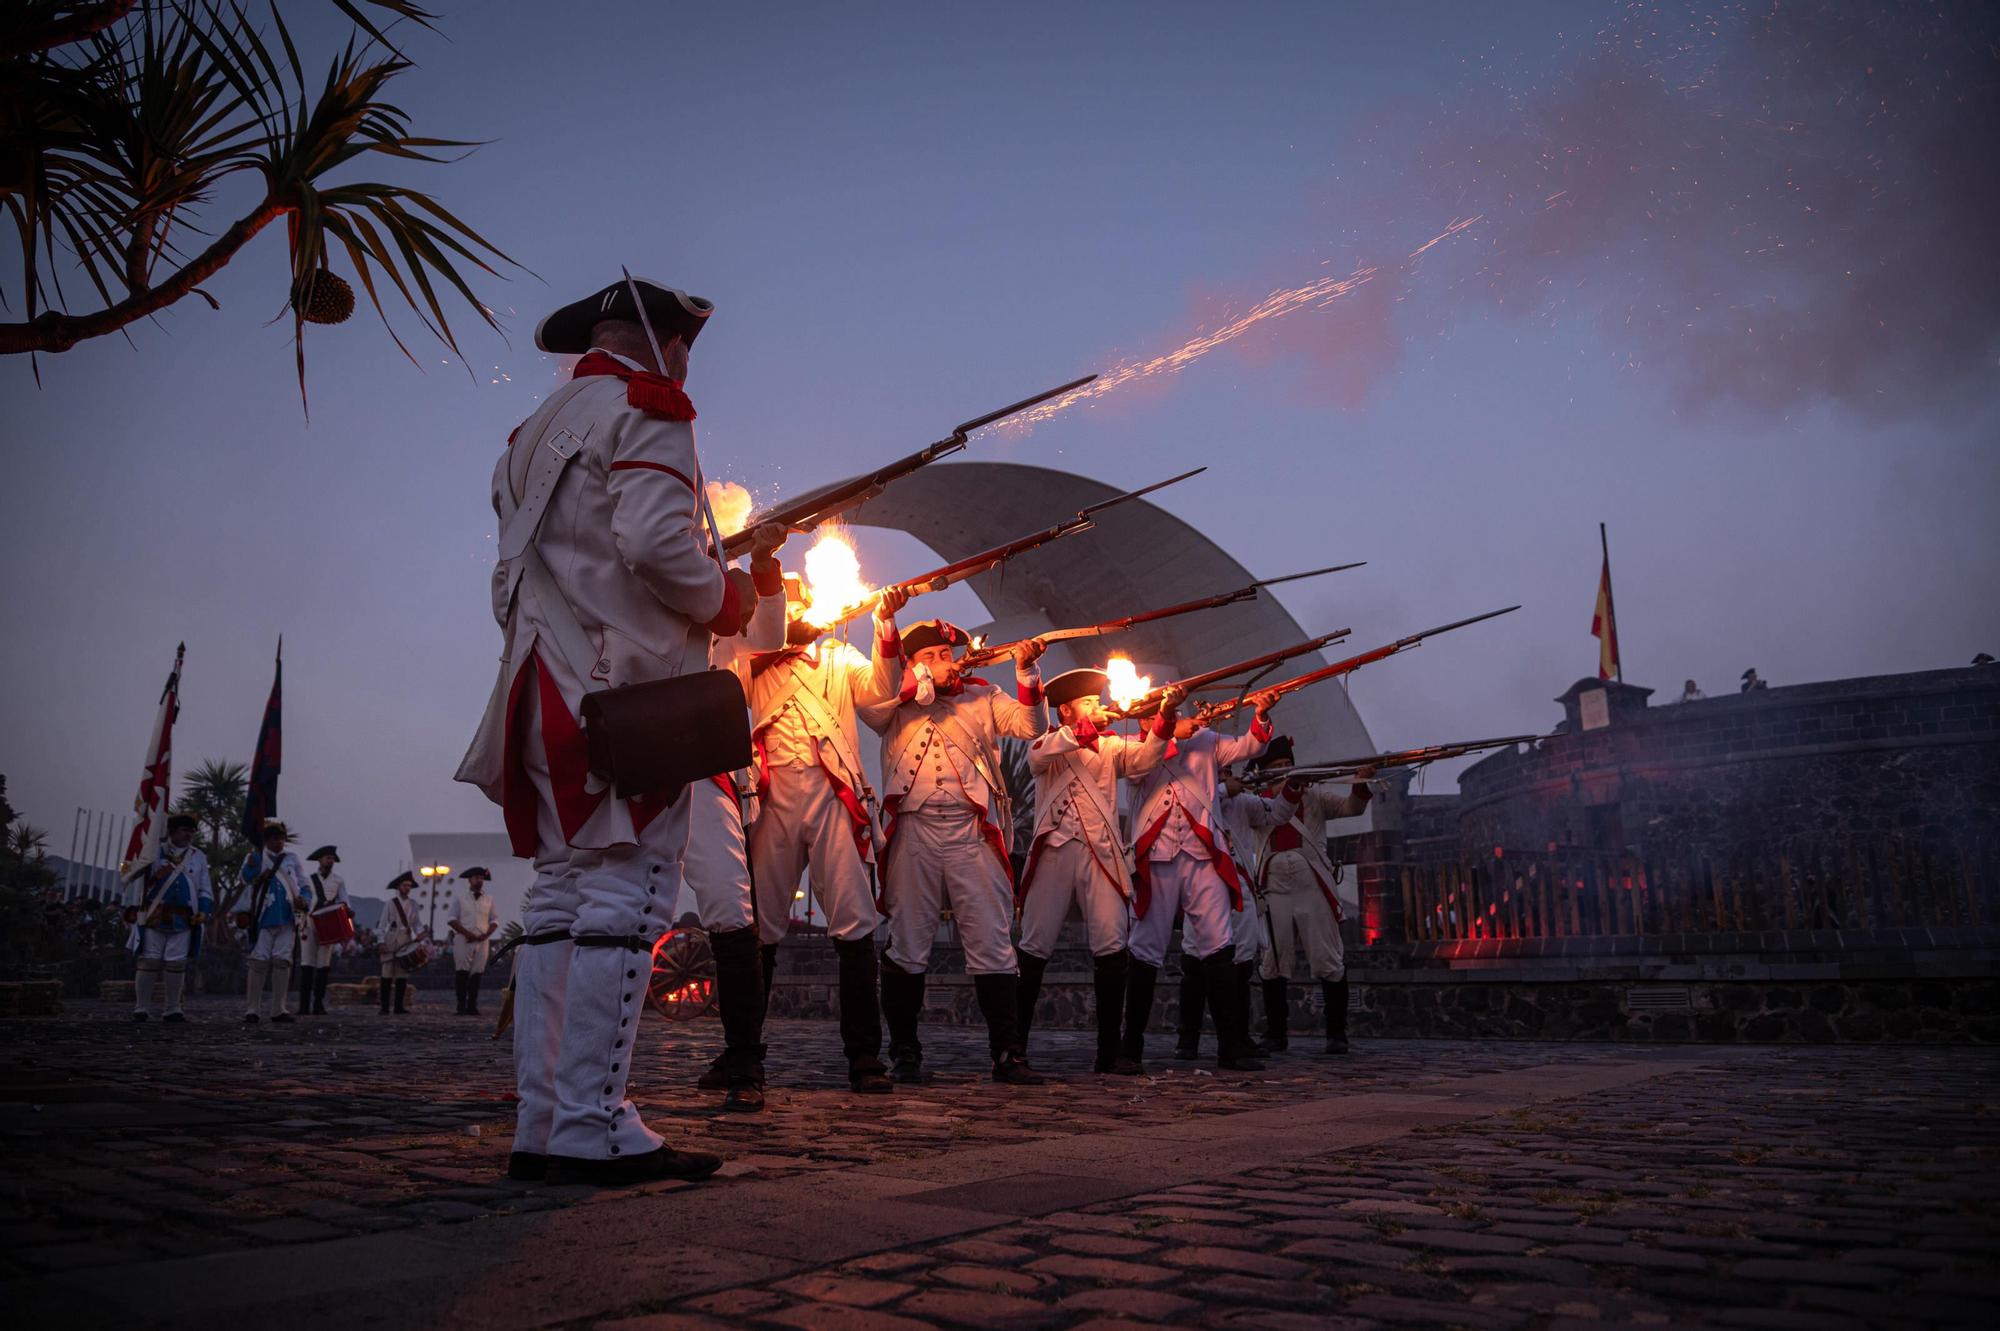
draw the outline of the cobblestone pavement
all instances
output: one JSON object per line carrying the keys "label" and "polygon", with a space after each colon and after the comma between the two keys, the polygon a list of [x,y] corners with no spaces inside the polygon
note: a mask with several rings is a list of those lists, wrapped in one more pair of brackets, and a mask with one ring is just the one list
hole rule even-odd
{"label": "cobblestone pavement", "polygon": [[[2000,1264],[2000,1137],[1992,1052],[1938,1048],[1668,1049],[1605,1045],[1367,1042],[1352,1059],[1281,1057],[1266,1074],[1228,1075],[1159,1058],[1144,1081],[1093,1077],[1082,1032],[1036,1032],[1037,1061],[1062,1079],[1042,1090],[1013,1091],[985,1081],[980,1034],[951,1028],[927,1034],[938,1081],[882,1099],[847,1092],[830,1023],[774,1023],[771,1111],[727,1117],[690,1080],[718,1043],[714,1022],[662,1027],[635,1066],[635,1099],[669,1139],[707,1145],[731,1159],[722,1180],[609,1193],[508,1183],[500,1174],[511,1133],[510,1068],[487,1023],[429,1013],[389,1020],[367,1011],[248,1029],[217,999],[185,1026],[134,1025],[110,1005],[81,1004],[60,1020],[0,1022],[0,1272],[35,1321],[92,1298],[132,1321],[206,1321],[221,1306],[276,1308],[319,1266],[342,1268],[340,1289],[408,1288],[403,1302],[356,1304],[324,1325],[618,1325],[632,1331],[712,1326],[1096,1325],[1590,1327],[1619,1324],[1809,1327],[1980,1325]],[[165,1272],[207,1272],[221,1282],[166,1309],[130,1295]],[[492,1281],[433,1304],[439,1273],[504,1261],[518,1289]],[[280,1277],[272,1291],[227,1288],[247,1261]]]}

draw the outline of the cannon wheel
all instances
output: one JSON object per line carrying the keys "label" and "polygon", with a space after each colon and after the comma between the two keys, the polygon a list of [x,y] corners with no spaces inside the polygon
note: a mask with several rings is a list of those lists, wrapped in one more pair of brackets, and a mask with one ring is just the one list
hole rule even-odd
{"label": "cannon wheel", "polygon": [[657,939],[652,952],[652,968],[648,985],[648,1000],[655,1009],[670,1021],[692,1020],[709,1012],[715,1005],[715,962],[705,930],[691,927],[671,930]]}

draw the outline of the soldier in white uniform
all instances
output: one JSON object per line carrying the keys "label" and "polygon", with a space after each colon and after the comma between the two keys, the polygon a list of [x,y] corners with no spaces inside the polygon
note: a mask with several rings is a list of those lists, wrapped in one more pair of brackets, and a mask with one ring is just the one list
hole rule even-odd
{"label": "soldier in white uniform", "polygon": [[305,875],[297,855],[284,849],[289,832],[278,819],[267,819],[263,827],[262,848],[246,857],[239,872],[246,889],[245,904],[246,934],[252,939],[248,962],[246,1024],[256,1024],[264,1011],[264,985],[270,981],[270,1019],[275,1023],[290,1023],[290,977],[301,918],[311,899],[305,884]]}
{"label": "soldier in white uniform", "polygon": [[490,958],[491,938],[499,926],[495,902],[484,890],[492,875],[484,867],[476,866],[464,870],[459,876],[467,886],[454,897],[448,919],[448,931],[451,937],[459,1015],[478,1015],[477,999],[482,977]]}
{"label": "soldier in white uniform", "polygon": [[[896,1081],[923,1081],[922,1052],[917,1033],[929,960],[943,908],[949,903],[988,1032],[994,1080],[1017,1085],[1040,1084],[1044,1079],[1028,1064],[1017,1028],[1018,977],[1012,935],[1013,885],[1007,837],[1012,820],[999,766],[999,737],[1034,739],[1046,728],[1040,681],[1033,667],[1046,644],[1026,641],[1015,649],[1017,698],[961,671],[953,650],[970,642],[964,631],[940,619],[916,624],[899,638],[906,675],[894,699],[860,709],[860,718],[881,735],[886,828],[885,891],[890,943],[881,965],[882,1004]],[[894,587],[884,594],[880,613],[890,622],[906,598]]]}
{"label": "soldier in white uniform", "polygon": [[[1276,803],[1247,789],[1233,767],[1225,770],[1218,806],[1240,881],[1248,886],[1257,882],[1256,866],[1265,834],[1277,820]],[[1237,1014],[1242,1024],[1241,1039],[1251,1056],[1261,1058],[1269,1051],[1249,1036],[1249,995],[1267,929],[1260,915],[1257,890],[1243,890],[1240,908],[1232,912],[1230,923],[1234,973],[1239,997]],[[1181,991],[1180,1034],[1174,1057],[1187,1062],[1199,1058],[1199,1038],[1203,1016],[1209,1005],[1207,976],[1201,967],[1184,964]]]}
{"label": "soldier in white uniform", "polygon": [[[751,575],[722,567],[699,518],[704,480],[693,431],[694,409],[683,391],[689,349],[712,310],[710,303],[658,284],[618,282],[545,318],[536,331],[538,348],[582,356],[573,373],[513,435],[494,472],[493,497],[500,528],[492,607],[507,639],[501,670],[480,729],[457,774],[502,806],[515,853],[535,861],[516,973],[515,1052],[519,1110],[511,1176],[609,1185],[712,1175],[720,1158],[668,1148],[625,1095],[631,1056],[646,998],[651,946],[670,923],[680,889],[690,810],[687,799],[622,795],[593,773],[579,715],[587,690],[671,679],[706,667],[713,637],[740,634],[757,604]],[[641,317],[658,335],[657,360]]]}
{"label": "soldier in white uniform", "polygon": [[416,877],[406,870],[388,884],[390,896],[378,923],[379,987],[379,1013],[387,1015],[392,1013],[406,1015],[410,1012],[408,1005],[409,970],[404,963],[404,951],[423,936],[423,923],[411,895],[416,885]]}
{"label": "soldier in white uniform", "polygon": [[311,924],[312,914],[329,907],[350,905],[344,879],[332,869],[339,861],[336,846],[325,844],[308,857],[317,867],[308,877],[310,898],[301,935],[300,958],[299,1014],[304,1015],[326,1015],[325,998],[337,945],[319,943]]}
{"label": "soldier in white uniform", "polygon": [[822,909],[837,956],[840,1034],[853,1090],[883,1094],[893,1089],[881,1059],[881,1019],[875,934],[880,922],[870,868],[876,860],[876,827],[858,746],[855,709],[894,703],[904,666],[892,613],[876,612],[873,651],[866,657],[844,641],[824,637],[807,619],[812,599],[801,578],[786,576],[787,645],[784,650],[751,659],[748,691],[757,759],[759,812],[749,837],[750,873],[756,885],[766,980],[775,972],[777,948],[787,935],[791,904],[805,870]]}
{"label": "soldier in white uniform", "polygon": [[1104,670],[1070,670],[1048,681],[1044,695],[1061,725],[1033,741],[1028,756],[1035,783],[1035,828],[1019,890],[1020,942],[1019,1036],[1025,1048],[1045,971],[1072,905],[1082,917],[1092,957],[1097,1040],[1095,1071],[1136,1076],[1141,1065],[1120,1055],[1120,1034],[1129,965],[1131,875],[1117,814],[1120,779],[1133,780],[1154,769],[1165,755],[1166,741],[1157,728],[1148,726],[1140,739],[1128,739],[1109,730],[1101,695],[1109,682]]}
{"label": "soldier in white uniform", "polygon": [[1230,920],[1243,891],[1216,805],[1221,768],[1260,754],[1271,735],[1268,695],[1255,695],[1256,717],[1246,735],[1229,737],[1178,716],[1179,691],[1170,691],[1155,726],[1170,741],[1164,761],[1137,783],[1137,812],[1134,819],[1135,921],[1131,940],[1132,964],[1122,1053],[1143,1064],[1143,1044],[1159,969],[1163,966],[1176,910],[1182,912],[1182,965],[1204,968],[1218,1033],[1218,1064],[1225,1069],[1254,1071],[1262,1068],[1239,1040]]}
{"label": "soldier in white uniform", "polygon": [[[1370,803],[1372,769],[1363,768],[1345,795],[1297,782],[1287,782],[1277,794],[1278,824],[1269,831],[1260,867],[1260,883],[1267,905],[1272,942],[1262,961],[1268,1040],[1283,1049],[1288,1042],[1289,985],[1297,949],[1303,945],[1311,975],[1320,983],[1325,1005],[1325,1052],[1331,1056],[1348,1054],[1347,1025],[1348,988],[1340,923],[1346,912],[1338,894],[1341,876],[1326,854],[1326,822],[1331,818],[1358,817]],[[1278,777],[1292,764],[1289,748],[1265,769]]]}
{"label": "soldier in white uniform", "polygon": [[188,962],[199,953],[201,926],[214,909],[209,870],[204,853],[192,844],[199,824],[191,815],[173,814],[167,819],[165,840],[154,860],[127,880],[129,911],[136,928],[133,1020],[147,1020],[153,1005],[156,987],[164,981],[163,1020],[174,1024],[186,1021],[182,1006]]}

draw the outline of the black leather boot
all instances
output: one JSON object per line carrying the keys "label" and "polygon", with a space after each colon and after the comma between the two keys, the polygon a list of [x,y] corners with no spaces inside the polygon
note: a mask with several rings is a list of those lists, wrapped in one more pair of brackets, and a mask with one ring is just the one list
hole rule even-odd
{"label": "black leather boot", "polygon": [[312,1015],[312,996],[318,968],[301,965],[299,969],[299,995],[297,1010],[300,1015]]}
{"label": "black leather boot", "polygon": [[1123,949],[1093,959],[1094,1000],[1097,1038],[1094,1068],[1099,1073],[1117,1075],[1137,1075],[1142,1069],[1137,1061],[1124,1057],[1120,1050],[1121,1025],[1125,1006],[1125,996],[1131,961],[1129,951]]}
{"label": "black leather boot", "polygon": [[467,972],[467,991],[466,1002],[468,1015],[479,1015],[478,1000],[483,978],[483,972]]}
{"label": "black leather boot", "polygon": [[1159,968],[1132,957],[1128,970],[1120,1055],[1143,1070],[1144,1036],[1150,1017]]}
{"label": "black leather boot", "polygon": [[1024,1052],[1029,1039],[1046,969],[1049,963],[1048,959],[1017,950],[1019,969],[1015,1023],[1017,1037]]}
{"label": "black leather boot", "polygon": [[1322,981],[1321,985],[1325,1006],[1326,1035],[1325,1053],[1329,1055],[1345,1055],[1351,1051],[1347,1037],[1348,996],[1348,981],[1344,978],[1338,981]]}
{"label": "black leather boot", "polygon": [[779,945],[767,943],[760,946],[763,988],[768,1010],[768,1000],[774,981],[777,966]]}
{"label": "black leather boot", "polygon": [[410,1009],[407,1004],[409,981],[404,978],[396,978],[394,982],[394,1012],[398,1014],[410,1014]]}
{"label": "black leather boot", "polygon": [[393,989],[394,981],[387,977],[378,977],[379,1012],[383,1015],[388,1015],[391,1011],[391,997]]}
{"label": "black leather boot", "polygon": [[920,1083],[928,1079],[922,1065],[922,1050],[917,1031],[925,990],[925,975],[909,973],[885,953],[880,959],[880,986],[882,1014],[887,1027],[893,1081],[904,1083]]}
{"label": "black leather boot", "polygon": [[312,1010],[315,1015],[327,1015],[326,998],[330,978],[331,966],[318,967],[315,975]]}
{"label": "black leather boot", "polygon": [[1264,980],[1262,987],[1264,1000],[1265,1028],[1264,1043],[1268,1051],[1274,1053],[1288,1050],[1289,984],[1285,978]]}
{"label": "black leather boot", "polygon": [[1251,997],[1254,973],[1258,964],[1254,961],[1234,960],[1233,965],[1235,984],[1238,995],[1236,1012],[1241,1025],[1240,1033],[1243,1046],[1252,1057],[1263,1058],[1267,1055],[1266,1047],[1258,1042],[1251,1030]]}
{"label": "black leather boot", "polygon": [[1179,1035],[1174,1056],[1177,1060],[1190,1061],[1198,1059],[1200,1035],[1204,1013],[1208,1005],[1206,974],[1193,958],[1183,955],[1181,969]]}
{"label": "black leather boot", "polygon": [[881,1057],[882,1039],[882,1012],[880,962],[872,935],[849,940],[834,940],[839,970],[839,1026],[852,1090],[867,1094],[887,1094],[894,1088]]}
{"label": "black leather boot", "polygon": [[1046,1079],[1029,1065],[1017,1025],[1020,984],[1015,974],[986,974],[973,976],[976,998],[989,1030],[989,1049],[993,1062],[993,1080],[1013,1085],[1041,1085]]}
{"label": "black leather boot", "polygon": [[1236,1010],[1239,999],[1232,950],[1225,948],[1201,960],[1207,978],[1211,1005],[1215,1015],[1218,1050],[1217,1064],[1221,1068],[1234,1071],[1264,1071],[1264,1064],[1250,1055],[1242,1033],[1248,1028]]}
{"label": "black leather boot", "polygon": [[467,1015],[467,973],[461,969],[454,972],[455,981],[456,1015]]}
{"label": "black leather boot", "polygon": [[724,1110],[755,1113],[765,1107],[762,1031],[765,1012],[760,948],[754,926],[710,933],[709,940],[715,963],[717,997],[725,1044],[718,1064],[725,1091]]}

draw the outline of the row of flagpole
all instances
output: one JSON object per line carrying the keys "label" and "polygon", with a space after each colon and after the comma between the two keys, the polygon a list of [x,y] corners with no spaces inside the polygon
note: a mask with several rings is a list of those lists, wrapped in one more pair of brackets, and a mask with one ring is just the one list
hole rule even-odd
{"label": "row of flagpole", "polygon": [[[153,862],[158,855],[171,798],[171,754],[173,729],[180,710],[179,690],[185,653],[185,643],[178,645],[174,662],[161,696],[134,805],[136,820],[127,839],[119,877]],[[280,635],[274,667],[274,679],[261,722],[246,789],[245,805],[240,822],[241,835],[254,846],[259,843],[264,820],[276,816],[278,779],[282,761],[281,724],[282,640]]]}

